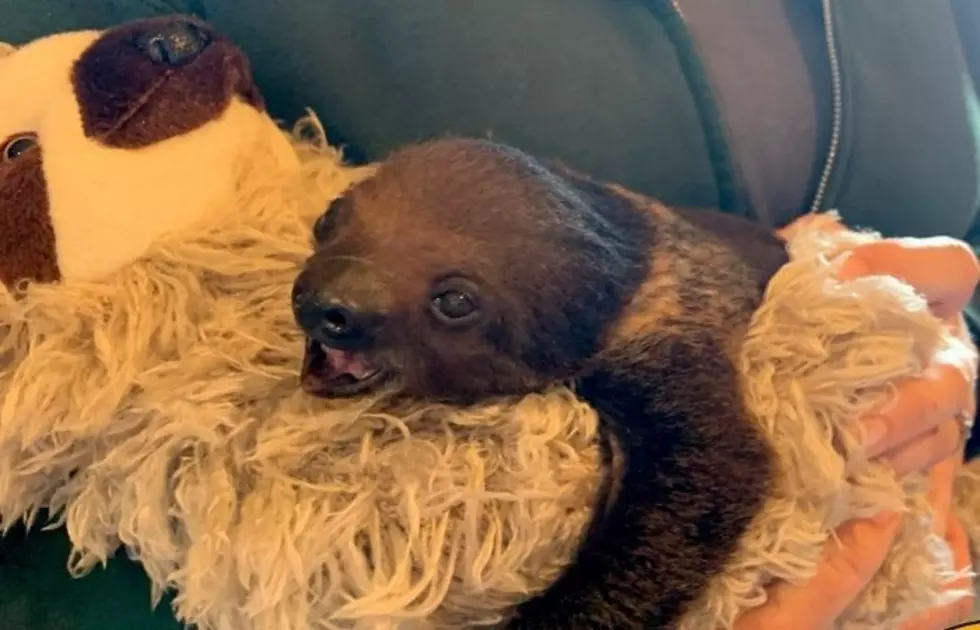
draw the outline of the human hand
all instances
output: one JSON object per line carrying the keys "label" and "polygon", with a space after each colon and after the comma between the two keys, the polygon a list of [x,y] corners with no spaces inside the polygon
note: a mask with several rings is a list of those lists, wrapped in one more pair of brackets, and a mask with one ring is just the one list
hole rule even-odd
{"label": "human hand", "polygon": [[[838,618],[863,590],[875,575],[890,550],[901,527],[901,517],[888,511],[870,519],[853,520],[838,528],[835,541],[829,543],[813,578],[803,586],[782,582],[769,589],[767,603],[743,614],[735,623],[734,630],[781,630],[787,628],[802,630],[831,630]],[[969,617],[972,607],[972,597],[964,597],[944,606],[927,612],[902,626],[902,630],[945,630]],[[948,518],[946,539],[954,554],[955,567],[966,567],[970,564],[968,540],[962,527],[954,518]],[[965,577],[950,585],[950,589],[970,589],[970,577]]]}
{"label": "human hand", "polygon": [[[888,462],[899,475],[928,470],[932,481],[929,498],[937,517],[937,534],[943,535],[952,549],[957,569],[970,567],[969,544],[962,527],[951,514],[953,480],[962,456],[962,447],[975,411],[974,390],[977,369],[975,356],[969,352],[941,353],[921,377],[900,383],[894,399],[862,420],[865,449],[868,456]],[[835,621],[871,581],[889,551],[900,528],[901,518],[888,512],[871,519],[857,520],[844,524],[837,532],[838,543],[830,543],[814,577],[804,585],[781,583],[770,590],[768,603],[745,613],[735,624],[735,630],[766,630],[793,627],[803,630],[824,630],[833,627]],[[961,313],[980,279],[980,263],[969,248],[953,239],[896,239],[873,242],[853,249],[839,274],[846,279],[870,275],[890,275],[909,283],[926,298],[933,313],[949,322],[964,343],[970,343]],[[971,610],[972,598],[961,598],[946,606],[934,609],[903,626],[903,630],[942,630],[965,618]],[[962,579],[950,588],[969,589],[969,578]]]}
{"label": "human hand", "polygon": [[888,275],[906,282],[926,299],[933,314],[947,322],[962,345],[939,353],[923,375],[900,382],[892,400],[862,419],[865,452],[868,457],[884,459],[901,475],[924,470],[958,453],[962,448],[975,415],[975,382],[977,375],[977,363],[962,314],[980,279],[980,262],[966,244],[949,238],[890,239],[873,242],[854,248],[838,273],[843,280],[872,275]]}
{"label": "human hand", "polygon": [[879,514],[875,518],[850,521],[838,528],[836,534],[837,542],[830,541],[813,577],[805,584],[799,585],[781,582],[769,589],[767,603],[747,611],[736,620],[733,630],[781,630],[791,628],[798,630],[830,630],[834,623],[858,596],[875,575],[888,553],[901,527],[901,517],[893,512]]}
{"label": "human hand", "polygon": [[[942,534],[953,555],[954,568],[966,569],[971,567],[970,542],[962,525],[953,513],[953,486],[962,458],[958,453],[930,469],[930,485],[929,500],[936,513],[946,516],[937,522],[937,526],[942,528]],[[968,594],[948,604],[928,611],[902,625],[902,630],[945,630],[968,619],[973,608],[972,579],[968,573],[946,586],[949,591],[959,591]]]}
{"label": "human hand", "polygon": [[[928,471],[930,480],[928,499],[933,509],[935,533],[944,537],[953,554],[956,569],[968,569],[971,565],[969,541],[962,526],[953,514],[953,487],[976,411],[975,388],[977,360],[962,313],[980,281],[980,265],[975,254],[965,243],[947,238],[926,239],[890,239],[865,244],[853,250],[839,272],[842,279],[873,275],[888,275],[907,282],[926,299],[933,314],[945,321],[963,346],[939,354],[921,377],[901,382],[893,400],[862,420],[867,456],[888,462],[899,475]],[[927,612],[902,626],[902,630],[944,630],[967,618],[972,609],[973,597],[967,596]],[[971,577],[965,576],[946,586],[950,591],[957,590],[968,593],[972,590]]]}
{"label": "human hand", "polygon": [[[956,334],[963,346],[940,354],[919,378],[909,379],[899,385],[895,398],[863,419],[861,428],[867,457],[886,459],[899,475],[922,471],[951,455],[961,448],[975,416],[975,383],[977,375],[976,359],[962,313],[980,281],[980,262],[966,243],[946,237],[885,239],[860,245],[849,252],[839,272],[841,279],[853,279],[864,276],[883,275],[892,276],[909,284],[926,299],[933,314],[944,320]],[[833,216],[825,214],[807,214],[777,232],[784,239],[790,239],[801,229],[817,224],[822,231],[847,230]]]}

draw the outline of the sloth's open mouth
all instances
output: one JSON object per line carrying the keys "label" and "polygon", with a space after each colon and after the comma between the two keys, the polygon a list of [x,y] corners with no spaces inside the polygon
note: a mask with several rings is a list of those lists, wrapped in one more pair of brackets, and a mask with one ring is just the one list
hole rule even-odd
{"label": "sloth's open mouth", "polygon": [[301,375],[302,388],[312,395],[325,398],[336,397],[347,397],[364,393],[379,386],[386,378],[388,372],[372,361],[365,353],[338,349],[326,346],[312,339],[307,339]]}

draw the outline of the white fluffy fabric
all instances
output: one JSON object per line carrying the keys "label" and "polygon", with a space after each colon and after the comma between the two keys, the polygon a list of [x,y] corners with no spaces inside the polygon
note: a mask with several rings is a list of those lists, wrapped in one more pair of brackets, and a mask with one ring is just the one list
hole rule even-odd
{"label": "white fluffy fabric", "polygon": [[297,375],[303,344],[290,309],[291,284],[310,249],[311,225],[330,199],[371,170],[346,168],[330,148],[297,143],[305,167],[299,174],[279,170],[260,145],[242,157],[235,189],[207,225],[162,239],[146,256],[99,282],[74,281],[55,286],[34,286],[23,300],[0,292],[0,355],[0,521],[5,527],[46,507],[61,515],[76,548],[71,567],[80,575],[122,546],[144,565],[157,590],[175,589],[178,615],[205,630],[291,630],[436,624],[456,628],[461,620],[495,620],[526,592],[541,589],[554,578],[587,523],[600,474],[594,412],[565,391],[458,413],[442,408],[418,408],[394,416],[372,401],[330,404],[307,397],[299,390]]}
{"label": "white fluffy fabric", "polygon": [[[307,398],[296,387],[302,342],[289,309],[290,284],[309,249],[309,227],[330,198],[372,171],[347,168],[328,146],[296,142],[304,167],[299,175],[279,172],[261,159],[262,147],[242,161],[236,188],[206,226],[159,241],[146,256],[102,281],[33,288],[22,301],[0,293],[0,523],[7,526],[50,508],[68,529],[75,548],[71,566],[80,575],[122,547],[143,564],[157,591],[176,590],[176,614],[204,630],[311,630],[315,628],[452,628],[498,623],[519,600],[548,586],[571,556],[588,522],[601,476],[595,413],[565,389],[467,410],[432,407],[385,411],[384,400],[328,403]],[[855,417],[887,396],[896,379],[918,373],[937,350],[956,346],[919,298],[900,282],[872,278],[843,283],[834,280],[836,253],[875,235],[825,234],[816,226],[794,237],[792,262],[775,277],[741,354],[747,400],[781,464],[779,484],[728,568],[684,621],[684,630],[727,628],[739,611],[765,601],[764,586],[774,579],[803,580],[810,576],[833,528],[848,517],[870,514],[885,506],[910,512],[900,539],[881,573],[840,627],[886,629],[922,607],[939,602],[954,572],[945,544],[931,535],[921,478],[899,483],[885,470],[861,459],[852,431]]]}
{"label": "white fluffy fabric", "polygon": [[858,416],[887,401],[899,379],[917,376],[938,352],[975,353],[929,313],[927,303],[908,286],[892,278],[870,277],[841,283],[835,274],[850,248],[880,238],[875,234],[835,230],[836,215],[827,213],[797,232],[790,241],[791,262],[774,277],[742,348],[740,368],[749,404],[780,464],[779,483],[724,574],[715,579],[703,602],[685,619],[684,630],[730,627],[739,612],[767,601],[764,588],[775,578],[801,584],[813,575],[825,544],[834,544],[831,530],[849,518],[873,515],[885,507],[906,514],[897,543],[874,580],[838,622],[840,630],[898,629],[901,622],[926,609],[967,594],[947,586],[964,575],[963,567],[955,567],[947,543],[933,533],[924,477],[916,474],[900,483],[884,465],[870,462],[861,455]]}

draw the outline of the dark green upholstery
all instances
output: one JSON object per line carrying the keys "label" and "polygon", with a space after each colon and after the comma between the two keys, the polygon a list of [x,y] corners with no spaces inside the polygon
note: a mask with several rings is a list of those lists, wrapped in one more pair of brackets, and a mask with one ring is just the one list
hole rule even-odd
{"label": "dark green upholstery", "polygon": [[70,545],[64,531],[34,531],[27,537],[21,528],[9,533],[0,543],[0,629],[5,630],[177,630],[184,627],[175,621],[168,602],[164,602],[154,612],[150,610],[150,593],[148,581],[141,567],[119,556],[104,569],[99,568],[83,579],[72,579],[66,569]]}

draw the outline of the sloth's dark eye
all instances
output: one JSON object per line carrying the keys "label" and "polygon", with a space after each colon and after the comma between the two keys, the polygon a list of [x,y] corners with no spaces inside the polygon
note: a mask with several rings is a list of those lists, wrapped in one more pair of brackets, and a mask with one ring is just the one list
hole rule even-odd
{"label": "sloth's dark eye", "polygon": [[330,203],[327,209],[316,221],[313,228],[314,238],[318,244],[327,240],[338,224],[345,220],[351,214],[353,209],[351,200],[347,197],[340,197]]}
{"label": "sloth's dark eye", "polygon": [[435,295],[432,299],[432,309],[438,319],[448,324],[454,325],[467,322],[473,319],[479,312],[477,303],[473,296],[463,291],[450,289]]}
{"label": "sloth's dark eye", "polygon": [[0,151],[0,158],[3,161],[12,161],[38,145],[37,136],[33,133],[24,133],[10,137],[4,142]]}

